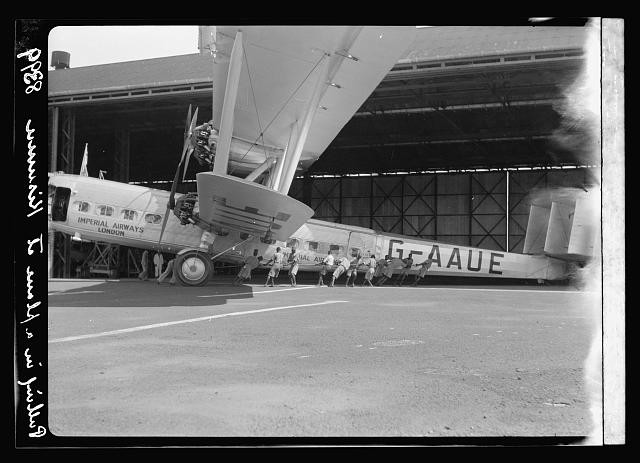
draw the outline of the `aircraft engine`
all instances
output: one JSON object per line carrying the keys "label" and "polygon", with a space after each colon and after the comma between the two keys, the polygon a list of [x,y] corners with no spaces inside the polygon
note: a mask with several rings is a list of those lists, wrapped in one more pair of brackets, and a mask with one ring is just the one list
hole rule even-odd
{"label": "aircraft engine", "polygon": [[193,148],[193,156],[202,167],[212,168],[216,147],[217,132],[213,127],[211,122],[207,122],[195,128],[190,141]]}

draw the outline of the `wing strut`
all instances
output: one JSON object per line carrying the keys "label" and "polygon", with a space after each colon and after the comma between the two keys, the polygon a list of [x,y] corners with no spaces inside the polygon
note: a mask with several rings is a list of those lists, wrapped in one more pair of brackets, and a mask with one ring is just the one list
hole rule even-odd
{"label": "wing strut", "polygon": [[292,146],[287,146],[287,151],[284,159],[283,176],[278,187],[279,193],[287,194],[295,174],[302,151],[308,135],[311,124],[318,108],[320,99],[326,90],[329,60],[329,54],[325,53],[322,64],[318,72],[318,76],[315,88],[304,115],[300,129],[295,138],[295,143],[290,153],[288,149]]}
{"label": "wing strut", "polygon": [[239,83],[242,64],[243,45],[242,38],[242,31],[237,31],[236,36],[231,54],[220,123],[218,139],[213,169],[213,173],[223,175],[227,175],[230,148],[233,131],[234,114],[236,99]]}
{"label": "wing strut", "polygon": [[223,254],[224,254],[231,250],[235,250],[236,247],[254,238],[250,234],[247,238],[240,241],[236,243],[230,247],[221,252],[218,253],[210,258],[210,260],[214,260],[215,259]]}
{"label": "wing strut", "polygon": [[295,128],[292,125],[289,135],[288,141],[285,147],[283,155],[277,159],[276,164],[271,170],[269,179],[268,186],[274,190],[278,191],[278,188],[282,174],[283,170],[284,162],[287,156],[287,154],[291,146],[291,142]]}
{"label": "wing strut", "polygon": [[247,176],[244,180],[250,181],[254,181],[263,173],[267,170],[271,168],[276,159],[275,157],[268,157],[265,161]]}

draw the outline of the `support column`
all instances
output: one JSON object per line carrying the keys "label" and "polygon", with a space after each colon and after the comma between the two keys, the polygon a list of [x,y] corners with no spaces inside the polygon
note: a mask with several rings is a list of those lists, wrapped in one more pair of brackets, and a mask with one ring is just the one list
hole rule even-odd
{"label": "support column", "polygon": [[[50,116],[50,121],[51,133],[49,151],[50,155],[49,164],[49,172],[57,172],[58,143],[59,117],[60,112],[59,107],[51,107]],[[55,243],[55,232],[51,229],[48,233],[48,278],[52,278],[54,275],[53,271],[54,269],[54,261],[55,255],[54,251]]]}
{"label": "support column", "polygon": [[473,247],[473,196],[474,198],[473,191],[473,173],[469,173],[469,183],[468,200],[469,198],[468,205],[469,213],[468,236],[468,245]]}
{"label": "support column", "polygon": [[312,184],[313,180],[308,174],[303,177],[303,189],[302,194],[303,192],[303,202],[309,206],[310,207],[311,207],[312,199]]}
{"label": "support column", "polygon": [[374,178],[372,174],[369,178],[370,180],[369,202],[369,228],[373,230],[374,202]]}
{"label": "support column", "polygon": [[50,115],[51,115],[50,123],[51,125],[51,135],[49,151],[50,155],[49,164],[49,172],[56,172],[57,168],[58,146],[59,117],[60,112],[59,107],[52,107]]}
{"label": "support column", "polygon": [[337,222],[342,224],[343,218],[343,179],[344,177],[342,175],[338,177],[339,187],[339,204],[338,202],[339,210],[339,214]]}
{"label": "support column", "polygon": [[509,243],[509,232],[510,210],[510,204],[509,200],[510,188],[510,182],[509,184],[510,178],[509,172],[510,171],[506,170],[506,225],[506,252],[510,252]]}
{"label": "support column", "polygon": [[434,240],[438,240],[438,174],[434,173],[434,209]]}
{"label": "support column", "polygon": [[[58,160],[60,161],[56,166],[56,170],[62,171],[66,173],[74,174],[75,162],[75,129],[76,115],[74,109],[66,109],[62,111],[62,125],[60,133],[60,139],[61,147]],[[58,240],[57,253],[54,251],[54,265],[51,266],[55,268],[56,255],[61,263],[57,266],[61,271],[63,278],[71,278],[71,245],[70,236],[59,234],[60,239]],[[59,270],[58,275],[61,275]]]}
{"label": "support column", "polygon": [[405,189],[406,175],[401,176],[401,181],[400,210],[400,223],[401,225],[400,230],[400,234],[404,234],[405,214],[404,199],[405,201],[404,193],[405,195]]}
{"label": "support column", "polygon": [[129,181],[130,148],[130,131],[126,128],[117,128],[114,135],[115,139],[115,154],[112,180],[123,182],[125,183]]}
{"label": "support column", "polygon": [[61,147],[59,160],[60,164],[56,166],[57,169],[70,174],[75,174],[74,170],[75,142],[75,112],[71,109],[63,110],[62,118],[61,141]]}

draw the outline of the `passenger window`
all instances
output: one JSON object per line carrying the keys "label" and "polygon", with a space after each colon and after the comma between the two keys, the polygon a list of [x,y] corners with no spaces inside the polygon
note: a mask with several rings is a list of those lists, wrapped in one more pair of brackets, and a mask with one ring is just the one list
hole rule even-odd
{"label": "passenger window", "polygon": [[74,208],[79,212],[85,212],[83,213],[89,212],[90,206],[91,205],[87,202],[81,201],[75,201],[74,204]]}
{"label": "passenger window", "polygon": [[319,247],[319,243],[318,242],[310,241],[308,242],[307,243],[307,250],[310,251],[314,252],[318,252]]}
{"label": "passenger window", "polygon": [[329,246],[329,250],[331,250],[334,256],[336,256],[340,255],[340,256],[344,255],[344,246],[334,245],[336,244],[332,244]]}
{"label": "passenger window", "polygon": [[359,248],[351,248],[351,255],[352,257],[356,257],[362,254]]}
{"label": "passenger window", "polygon": [[112,216],[114,211],[114,208],[110,206],[100,205],[101,206],[97,206],[97,209],[98,215],[108,216]]}
{"label": "passenger window", "polygon": [[136,220],[137,216],[137,212],[133,210],[123,209],[122,212],[122,217],[124,220],[128,220],[132,221]]}
{"label": "passenger window", "polygon": [[328,245],[327,243],[319,242],[318,244],[318,248],[316,252],[320,253],[321,254],[327,254],[329,249]]}
{"label": "passenger window", "polygon": [[157,224],[161,223],[163,217],[157,214],[146,214],[145,217],[145,221],[148,223],[153,224]]}

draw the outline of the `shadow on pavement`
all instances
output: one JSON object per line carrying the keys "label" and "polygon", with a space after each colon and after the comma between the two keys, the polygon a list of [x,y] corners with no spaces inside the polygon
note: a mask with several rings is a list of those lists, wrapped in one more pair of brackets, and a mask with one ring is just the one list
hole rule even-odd
{"label": "shadow on pavement", "polygon": [[92,281],[88,280],[78,281],[69,280],[63,281],[51,280],[49,284],[48,294],[48,305],[54,307],[159,307],[182,306],[210,306],[223,305],[230,300],[253,298],[253,287],[246,285],[232,286],[230,281],[226,284],[211,284],[200,287],[187,287],[165,283],[157,284],[156,280],[141,281],[137,280]]}

